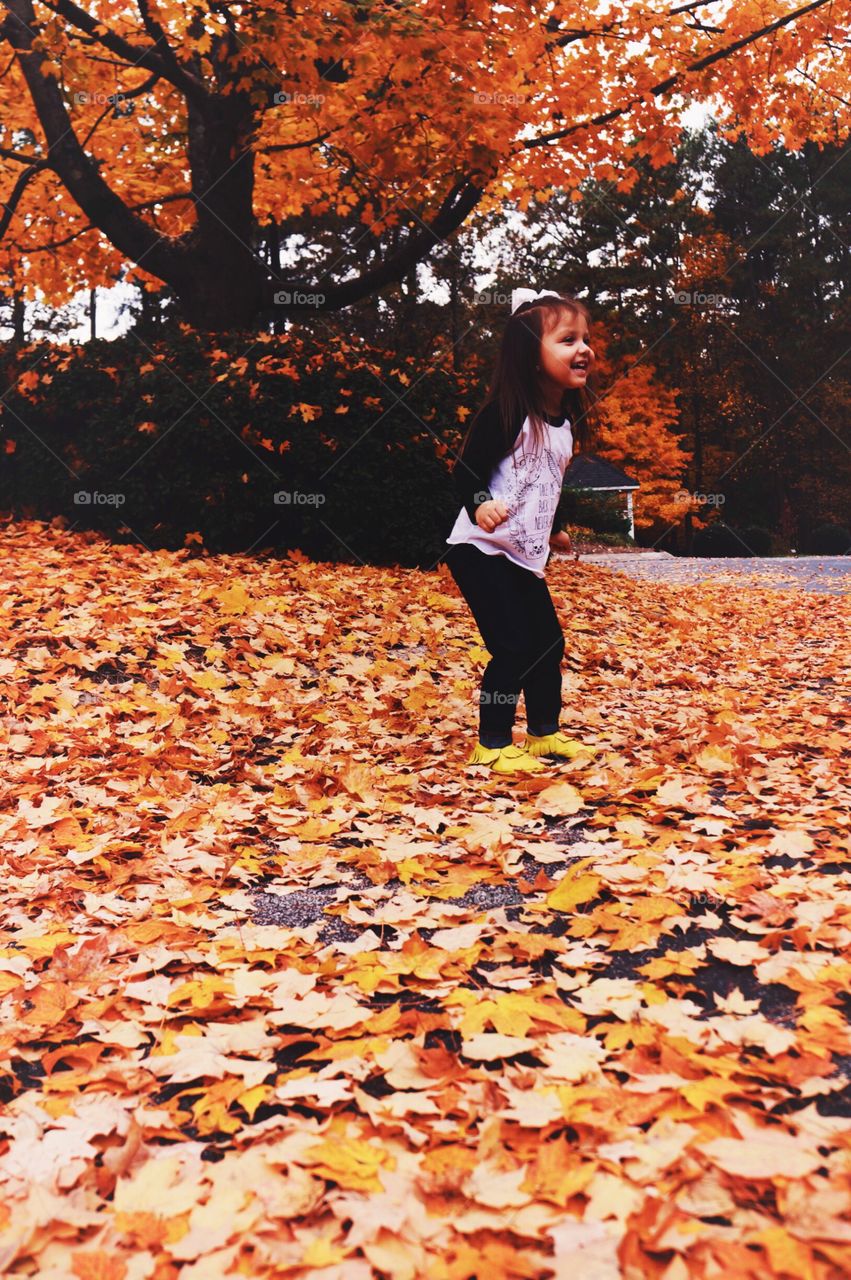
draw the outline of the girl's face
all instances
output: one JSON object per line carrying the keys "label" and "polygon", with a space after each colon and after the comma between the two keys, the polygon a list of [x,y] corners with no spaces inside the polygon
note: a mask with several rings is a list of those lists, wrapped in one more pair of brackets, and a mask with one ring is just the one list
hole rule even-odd
{"label": "girl's face", "polygon": [[579,313],[575,314],[562,310],[541,337],[539,365],[545,393],[557,400],[565,389],[584,387],[595,356],[588,342],[588,329],[585,317]]}

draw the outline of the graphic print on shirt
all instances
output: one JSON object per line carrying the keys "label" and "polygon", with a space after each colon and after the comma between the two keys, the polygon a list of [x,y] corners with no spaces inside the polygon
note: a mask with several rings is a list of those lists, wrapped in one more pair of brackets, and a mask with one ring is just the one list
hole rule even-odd
{"label": "graphic print on shirt", "polygon": [[[504,502],[509,510],[508,518],[489,533],[479,526],[464,503],[446,540],[448,545],[470,543],[488,554],[501,554],[542,578],[549,553],[549,540],[563,484],[564,473],[573,453],[573,438],[568,418],[556,428],[549,422],[544,440],[536,443],[530,420],[527,416],[513,450],[488,469],[487,485],[493,498]],[[484,488],[486,483],[483,475],[476,478],[477,489]],[[530,458],[529,444],[543,444],[543,451],[536,447]],[[463,497],[472,497],[465,489]]]}
{"label": "graphic print on shirt", "polygon": [[533,559],[541,556],[548,547],[553,519],[562,487],[563,476],[556,459],[551,451],[545,450],[528,455],[522,452],[516,457],[516,467],[512,474],[506,501],[511,513],[505,526],[509,541],[524,557]]}

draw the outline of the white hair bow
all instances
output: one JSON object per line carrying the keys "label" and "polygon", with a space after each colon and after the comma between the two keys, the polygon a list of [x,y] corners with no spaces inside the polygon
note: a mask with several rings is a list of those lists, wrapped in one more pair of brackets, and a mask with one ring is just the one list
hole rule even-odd
{"label": "white hair bow", "polygon": [[517,288],[512,290],[511,299],[511,313],[513,314],[522,303],[530,302],[542,297],[553,294],[558,294],[558,290],[552,289],[546,289],[538,291],[526,288]]}

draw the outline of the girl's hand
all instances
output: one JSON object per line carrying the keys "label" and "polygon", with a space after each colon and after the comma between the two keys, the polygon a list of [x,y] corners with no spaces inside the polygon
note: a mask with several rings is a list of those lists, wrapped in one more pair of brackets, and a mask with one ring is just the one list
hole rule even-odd
{"label": "girl's hand", "polygon": [[506,505],[501,500],[496,499],[483,502],[475,511],[476,524],[485,531],[490,533],[508,518],[510,513]]}
{"label": "girl's hand", "polygon": [[571,549],[571,541],[567,532],[562,530],[550,537],[549,543],[552,548],[568,551]]}

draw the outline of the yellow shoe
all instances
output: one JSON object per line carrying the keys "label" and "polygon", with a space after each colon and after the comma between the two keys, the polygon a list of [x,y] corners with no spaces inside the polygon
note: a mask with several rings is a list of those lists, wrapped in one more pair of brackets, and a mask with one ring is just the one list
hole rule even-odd
{"label": "yellow shoe", "polygon": [[551,734],[542,736],[527,735],[524,745],[526,752],[533,757],[554,755],[571,759],[583,754],[591,756],[596,754],[597,749],[578,740],[569,738],[557,731]]}
{"label": "yellow shoe", "polygon": [[542,771],[545,767],[543,763],[535,759],[527,752],[518,746],[511,744],[501,748],[487,748],[478,742],[466,764],[486,764],[490,766],[491,772],[499,774],[534,773]]}

